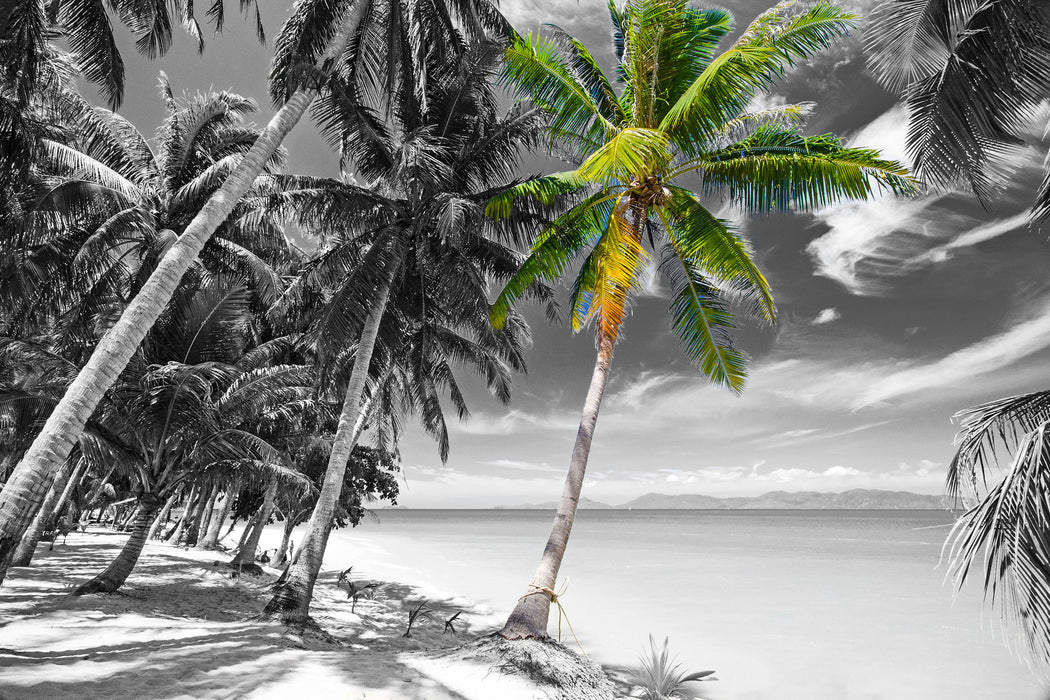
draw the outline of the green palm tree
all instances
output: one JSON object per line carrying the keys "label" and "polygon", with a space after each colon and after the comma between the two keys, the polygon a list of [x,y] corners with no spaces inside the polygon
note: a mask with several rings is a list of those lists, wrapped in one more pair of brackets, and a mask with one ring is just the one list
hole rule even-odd
{"label": "green palm tree", "polygon": [[[867,29],[873,72],[880,83],[903,96],[909,115],[908,148],[915,161],[916,173],[933,184],[950,187],[961,184],[989,203],[1010,176],[1023,147],[1033,145],[1024,132],[1040,104],[1050,96],[1050,8],[1041,0],[883,0],[874,7]],[[1031,212],[1035,221],[1050,216],[1050,159]]]}
{"label": "green palm tree", "polygon": [[732,17],[723,10],[696,10],[684,0],[630,0],[622,10],[610,5],[621,89],[617,91],[584,46],[560,29],[552,27],[550,38],[518,38],[506,52],[506,80],[520,95],[548,112],[550,141],[568,152],[578,169],[529,182],[491,201],[488,210],[494,217],[508,216],[517,197],[545,200],[574,191],[584,199],[554,222],[533,242],[531,254],[493,304],[491,322],[501,327],[512,304],[538,280],[558,280],[577,256],[585,255],[571,292],[572,329],[594,322],[598,354],[556,519],[537,572],[500,633],[510,639],[545,636],[554,588],[578,503],[592,438],[616,342],[642,271],[654,259],[671,289],[671,324],[691,360],[710,381],[740,393],[747,373],[746,356],[732,345],[733,316],[729,301],[743,300],[747,312],[772,322],[775,308],[769,286],[753,261],[746,241],[705,206],[703,196],[717,196],[743,210],[756,213],[812,209],[846,198],[865,199],[877,185],[899,194],[915,190],[902,165],[881,159],[875,151],[847,147],[834,135],[804,136],[798,127],[804,109],[793,105],[755,113],[748,109],[754,97],[774,84],[790,66],[825,48],[855,25],[855,17],[824,2],[803,10],[788,1],[759,16],[725,52],[716,55],[717,45],[732,29]]}
{"label": "green palm tree", "polygon": [[[321,566],[348,460],[369,407],[363,402],[368,376],[381,377],[387,359],[401,352],[395,363],[416,362],[418,373],[433,372],[428,381],[415,384],[418,392],[406,397],[408,407],[419,411],[424,427],[438,437],[443,459],[448,445],[438,396],[447,395],[463,416],[466,406],[452,373],[453,364],[481,371],[499,397],[505,397],[504,366],[520,364],[520,322],[496,333],[486,323],[488,282],[507,278],[517,261],[515,253],[497,241],[500,235],[511,235],[518,217],[503,226],[485,219],[485,201],[512,184],[520,152],[535,137],[536,114],[516,109],[504,117],[498,115],[491,81],[501,46],[488,42],[468,44],[452,37],[455,53],[427,52],[427,69],[408,72],[395,97],[398,104],[383,118],[361,101],[341,103],[333,126],[341,129],[345,157],[369,185],[368,189],[343,181],[304,181],[303,191],[280,194],[274,205],[289,207],[303,226],[331,237],[331,244],[305,269],[303,283],[333,290],[320,320],[318,354],[332,375],[345,361],[346,348],[352,348],[352,365],[322,489],[295,560],[265,611],[291,624],[306,623],[314,584]],[[409,353],[417,333],[424,338],[414,358]],[[379,392],[397,377],[377,382]],[[415,84],[414,75],[425,75],[424,84]]]}

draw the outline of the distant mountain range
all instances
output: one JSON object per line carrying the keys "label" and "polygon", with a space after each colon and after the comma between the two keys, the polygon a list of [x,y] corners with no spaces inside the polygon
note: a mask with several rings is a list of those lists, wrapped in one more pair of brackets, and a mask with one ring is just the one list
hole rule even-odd
{"label": "distant mountain range", "polygon": [[[805,491],[796,492],[774,491],[755,497],[716,497],[699,494],[681,494],[677,495],[649,493],[621,505],[615,506],[581,497],[579,508],[584,509],[655,509],[716,510],[741,509],[798,510],[839,509],[848,510],[939,510],[948,508],[948,498],[941,495],[928,495],[902,491],[862,489],[853,489],[840,493]],[[539,504],[526,504],[514,506],[497,506],[497,509],[556,509],[556,501]]]}

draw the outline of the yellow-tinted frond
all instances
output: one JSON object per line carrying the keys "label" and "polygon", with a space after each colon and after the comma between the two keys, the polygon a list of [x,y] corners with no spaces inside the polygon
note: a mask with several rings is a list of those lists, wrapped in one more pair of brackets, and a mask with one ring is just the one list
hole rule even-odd
{"label": "yellow-tinted frond", "polygon": [[[641,225],[636,225],[633,213],[623,206],[616,209],[610,219],[609,228],[601,243],[602,248],[596,274],[590,313],[596,320],[599,342],[605,337],[615,342],[626,315],[630,292],[637,287],[639,273],[648,258],[641,241]],[[645,220],[645,212],[639,212],[641,222]]]}
{"label": "yellow-tinted frond", "polygon": [[584,179],[607,185],[617,182],[626,184],[636,178],[641,179],[648,175],[657,173],[669,163],[672,157],[668,147],[669,143],[667,136],[660,131],[649,129],[632,128],[622,130],[610,139],[591,155],[577,170],[577,175]]}

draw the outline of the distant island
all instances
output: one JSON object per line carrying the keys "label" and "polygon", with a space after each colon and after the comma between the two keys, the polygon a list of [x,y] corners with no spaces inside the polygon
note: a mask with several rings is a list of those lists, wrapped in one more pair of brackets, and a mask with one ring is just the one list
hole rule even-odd
{"label": "distant island", "polygon": [[[579,505],[580,509],[727,510],[765,509],[772,510],[813,510],[830,509],[853,510],[943,510],[949,508],[949,499],[942,495],[919,494],[905,491],[898,491],[863,489],[852,489],[839,493],[804,491],[794,492],[774,491],[753,497],[715,497],[702,494],[670,494],[648,493],[621,505],[615,506],[586,498],[581,498]],[[496,509],[556,509],[557,501],[538,504],[524,504],[512,506],[496,506]]]}

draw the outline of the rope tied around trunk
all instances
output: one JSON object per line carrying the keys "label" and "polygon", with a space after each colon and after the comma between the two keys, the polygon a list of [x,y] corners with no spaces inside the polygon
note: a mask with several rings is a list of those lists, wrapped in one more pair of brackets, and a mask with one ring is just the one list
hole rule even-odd
{"label": "rope tied around trunk", "polygon": [[589,658],[587,654],[575,633],[568,616],[560,601],[560,597],[563,596],[568,586],[568,580],[564,579],[560,593],[556,592],[548,587],[540,586],[530,583],[529,586],[532,590],[519,598],[519,601],[532,595],[545,594],[549,595],[550,601],[556,605],[559,613],[558,624],[558,641],[561,642],[562,638],[562,628],[561,624],[563,615],[567,624],[574,639],[584,655]]}

